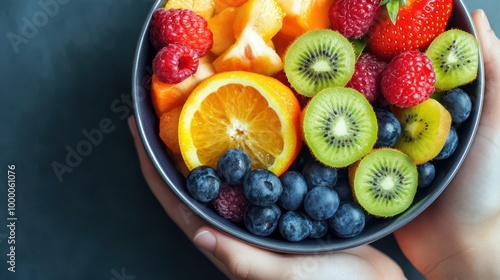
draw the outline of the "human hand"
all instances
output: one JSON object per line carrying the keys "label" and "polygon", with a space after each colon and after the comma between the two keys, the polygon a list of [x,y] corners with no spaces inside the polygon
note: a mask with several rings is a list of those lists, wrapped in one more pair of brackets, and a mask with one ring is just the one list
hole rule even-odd
{"label": "human hand", "polygon": [[394,234],[402,250],[415,267],[429,279],[498,279],[500,275],[498,267],[500,260],[500,247],[497,236],[500,229],[500,88],[500,41],[491,29],[483,10],[477,10],[471,15],[478,33],[485,64],[485,94],[482,115],[475,139],[468,154],[460,170],[442,195],[423,213],[407,225]]}
{"label": "human hand", "polygon": [[367,245],[338,252],[309,255],[282,254],[255,247],[225,234],[210,226],[192,212],[177,198],[160,177],[151,162],[144,149],[136,127],[134,117],[130,117],[128,121],[138,154],[142,172],[150,188],[166,212],[179,227],[224,274],[233,279],[353,279],[353,275],[358,279],[405,279],[404,274],[398,265],[391,259],[376,249]]}

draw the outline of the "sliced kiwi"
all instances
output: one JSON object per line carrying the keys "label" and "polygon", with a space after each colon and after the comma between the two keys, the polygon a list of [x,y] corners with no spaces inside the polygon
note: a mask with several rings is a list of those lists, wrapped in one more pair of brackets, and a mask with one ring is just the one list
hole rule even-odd
{"label": "sliced kiwi", "polygon": [[435,87],[439,90],[448,90],[471,82],[476,79],[478,70],[479,58],[479,48],[477,40],[472,34],[458,29],[452,29],[442,33],[435,38],[426,51],[426,55],[432,60],[436,75],[436,82]]}
{"label": "sliced kiwi", "polygon": [[400,151],[390,148],[375,149],[356,163],[349,167],[349,176],[355,199],[367,212],[375,216],[382,217],[391,217],[404,211],[410,206],[414,199],[417,190],[418,182],[418,172],[416,166],[408,156]]}
{"label": "sliced kiwi", "polygon": [[294,41],[285,54],[284,63],[284,70],[289,81],[293,88],[299,93],[306,96],[311,97],[321,90],[330,87],[338,86],[340,87],[345,86],[352,76],[354,72],[355,58],[355,53],[352,44],[344,36],[337,32],[332,30],[319,30],[307,32]]}
{"label": "sliced kiwi", "polygon": [[375,114],[373,108],[364,96],[354,89],[338,87],[324,89],[316,94],[309,102],[303,111],[302,121],[304,140],[314,156],[321,162],[326,165],[334,167],[345,167],[358,160],[372,149],[376,141],[378,128]]}
{"label": "sliced kiwi", "polygon": [[402,132],[400,137],[394,145],[395,148],[407,154],[417,164],[421,164],[434,158],[440,152],[446,141],[451,125],[451,115],[440,102],[431,98],[422,103],[412,107],[405,108],[391,107],[392,111],[401,124]]}

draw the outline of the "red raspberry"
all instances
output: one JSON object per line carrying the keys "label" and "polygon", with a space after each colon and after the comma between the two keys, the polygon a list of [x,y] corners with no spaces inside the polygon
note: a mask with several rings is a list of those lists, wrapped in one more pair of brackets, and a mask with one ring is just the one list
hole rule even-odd
{"label": "red raspberry", "polygon": [[352,88],[357,90],[363,94],[371,104],[377,99],[380,94],[380,87],[381,73],[385,68],[387,64],[384,60],[372,54],[368,53],[362,53],[358,59],[355,65],[355,70],[351,80],[347,83],[346,87]]}
{"label": "red raspberry", "polygon": [[435,89],[434,88],[436,77],[432,62],[425,54],[419,51],[408,51],[400,54],[393,59],[382,73],[381,86],[382,94],[389,103],[398,107],[409,107],[417,105],[428,99]]}
{"label": "red raspberry", "polygon": [[188,46],[176,44],[170,44],[163,48],[158,52],[153,61],[153,72],[161,82],[171,84],[179,83],[195,73],[196,73],[199,63],[199,58],[195,51]]}
{"label": "red raspberry", "polygon": [[328,15],[333,29],[338,31],[346,37],[359,38],[368,33],[370,27],[374,24],[380,9],[380,0],[337,0],[329,7]]}
{"label": "red raspberry", "polygon": [[183,9],[168,9],[160,8],[153,13],[150,32],[150,40],[153,46],[157,51],[168,45],[175,43],[189,46],[201,57],[205,55],[211,49],[213,42],[213,35],[209,28],[206,20],[191,10]]}
{"label": "red raspberry", "polygon": [[218,196],[211,202],[215,209],[218,214],[224,218],[230,221],[239,222],[243,220],[245,209],[248,204],[248,199],[244,196],[243,187],[241,186],[235,186],[225,185],[221,190]]}

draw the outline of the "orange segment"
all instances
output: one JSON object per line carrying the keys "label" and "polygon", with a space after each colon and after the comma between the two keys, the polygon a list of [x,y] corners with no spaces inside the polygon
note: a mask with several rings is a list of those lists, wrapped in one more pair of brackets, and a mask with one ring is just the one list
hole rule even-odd
{"label": "orange segment", "polygon": [[215,167],[221,154],[231,148],[240,148],[246,151],[252,160],[253,168],[266,168],[278,175],[282,174],[291,164],[297,155],[302,144],[300,134],[300,106],[292,91],[274,78],[258,74],[240,71],[235,71],[216,74],[202,82],[195,88],[183,107],[179,121],[179,137],[180,149],[187,167],[191,169],[201,165],[207,165]]}
{"label": "orange segment", "polygon": [[182,106],[191,92],[198,83],[205,78],[214,74],[214,70],[209,56],[206,56],[200,59],[200,63],[197,72],[192,76],[177,84],[169,84],[163,83],[154,75],[152,76],[151,83],[151,94],[152,102],[158,117],[176,107]]}
{"label": "orange segment", "polygon": [[282,28],[283,20],[285,14],[280,6],[276,2],[275,0],[250,0],[236,10],[236,20],[233,26],[235,38],[240,38],[244,32],[245,29],[249,28],[253,30],[266,41],[271,40],[274,35]]}
{"label": "orange segment", "polygon": [[212,31],[213,35],[213,45],[211,50],[213,54],[218,56],[228,49],[230,46],[234,44],[236,40],[234,36],[234,33],[231,27],[234,23],[235,19],[235,8],[231,7],[224,10],[210,19],[208,21],[208,28]]}
{"label": "orange segment", "polygon": [[165,9],[169,9],[173,8],[180,9],[188,9],[193,11],[201,16],[207,20],[213,16],[214,12],[215,4],[213,0],[168,0],[165,6]]}

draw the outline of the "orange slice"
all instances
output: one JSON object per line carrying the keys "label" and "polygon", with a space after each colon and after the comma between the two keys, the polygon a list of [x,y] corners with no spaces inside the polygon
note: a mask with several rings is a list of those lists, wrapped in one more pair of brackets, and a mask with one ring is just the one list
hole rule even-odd
{"label": "orange slice", "polygon": [[169,9],[173,8],[178,9],[188,9],[193,11],[207,20],[213,16],[214,12],[215,4],[213,0],[168,0],[165,6],[165,9]]}
{"label": "orange slice", "polygon": [[239,148],[245,150],[251,158],[253,168],[265,168],[279,175],[286,171],[296,157],[302,145],[300,133],[300,106],[292,91],[276,79],[263,75],[241,71],[218,73],[201,82],[193,91],[184,105],[179,120],[179,140],[181,153],[186,165],[190,169],[203,165],[211,166],[215,168],[220,155],[230,148]]}

